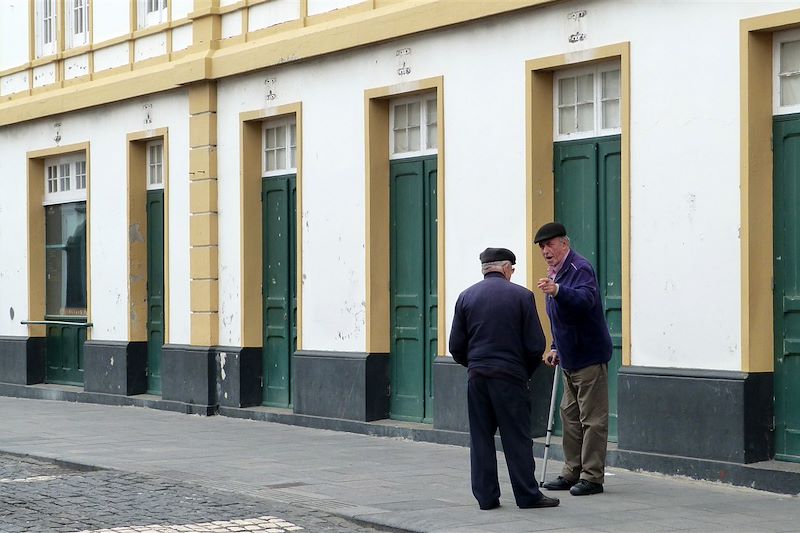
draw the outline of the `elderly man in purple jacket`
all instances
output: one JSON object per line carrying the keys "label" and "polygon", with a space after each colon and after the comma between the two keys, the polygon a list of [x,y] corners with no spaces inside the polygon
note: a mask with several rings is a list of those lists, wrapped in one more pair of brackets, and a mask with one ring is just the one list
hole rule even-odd
{"label": "elderly man in purple jacket", "polygon": [[455,361],[468,368],[468,406],[472,489],[481,509],[488,510],[501,506],[494,435],[499,428],[516,504],[521,508],[555,507],[560,500],[542,495],[535,478],[530,427],[530,408],[527,384],[545,349],[546,342],[535,305],[533,293],[526,288],[509,282],[514,270],[515,256],[510,250],[503,248],[488,248],[479,255],[484,279],[463,291],[457,299],[449,342],[449,349]]}
{"label": "elderly man in purple jacket", "polygon": [[568,490],[575,496],[589,495],[603,492],[604,472],[608,433],[608,409],[607,364],[611,357],[612,345],[594,269],[586,259],[571,249],[565,226],[555,221],[541,226],[533,241],[538,244],[548,267],[548,277],[540,279],[537,284],[546,296],[546,310],[551,323],[553,342],[551,351],[542,358],[548,366],[561,365],[564,388],[560,409],[563,426],[563,447],[565,462],[561,475],[555,480],[543,483],[543,487],[550,490]]}

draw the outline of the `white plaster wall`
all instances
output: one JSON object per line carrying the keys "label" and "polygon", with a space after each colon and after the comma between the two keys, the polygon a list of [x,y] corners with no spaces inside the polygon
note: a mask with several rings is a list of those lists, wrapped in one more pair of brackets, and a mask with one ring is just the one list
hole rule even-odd
{"label": "white plaster wall", "polygon": [[94,68],[97,72],[114,68],[120,66],[128,64],[129,60],[129,43],[121,43],[113,46],[104,48],[94,51]]}
{"label": "white plaster wall", "polygon": [[65,79],[71,79],[90,74],[89,73],[89,54],[81,54],[81,55],[68,58],[64,60],[64,71]]}
{"label": "white plaster wall", "polygon": [[28,90],[28,81],[29,71],[26,70],[0,78],[0,96],[8,95]]}
{"label": "white plaster wall", "polygon": [[[516,283],[525,283],[525,60],[569,53],[627,41],[631,42],[631,285],[632,364],[638,365],[737,370],[741,368],[740,326],[739,65],[739,22],[743,18],[795,8],[799,2],[673,2],[571,2],[494,18],[473,24],[219,82],[220,193],[221,343],[239,344],[238,112],[263,108],[264,77],[276,77],[278,98],[269,105],[303,101],[303,345],[305,349],[364,351],[364,189],[363,90],[444,75],[446,170],[445,300],[440,305],[449,326],[458,291],[480,279],[477,255],[485,246],[507,246],[518,254]],[[588,39],[571,45],[567,37],[576,29],[566,16],[579,8],[588,10],[582,28]],[[410,76],[398,77],[395,49],[410,46]],[[309,10],[321,9],[311,0]]]}
{"label": "white plaster wall", "polygon": [[194,0],[171,0],[171,10],[172,20],[177,20],[182,18],[186,18],[190,12],[194,10]]}
{"label": "white plaster wall", "polygon": [[242,33],[242,11],[235,11],[235,12],[224,14],[221,18],[221,35],[223,39],[225,39],[239,35]]}
{"label": "white plaster wall", "polygon": [[250,7],[248,11],[248,27],[249,31],[254,31],[265,28],[285,22],[298,19],[300,15],[300,8],[298,0],[272,0],[272,1]]}
{"label": "white plaster wall", "polygon": [[92,28],[92,38],[94,43],[100,43],[107,40],[130,33],[130,4],[129,0],[100,0],[91,3],[93,21]]}
{"label": "white plaster wall", "polygon": [[172,50],[176,52],[187,48],[192,45],[193,35],[193,27],[190,23],[182,26],[177,27],[172,30]]}
{"label": "white plaster wall", "polygon": [[[27,1],[21,0],[7,1],[0,2],[0,34],[4,43],[28,43],[29,28],[28,24],[29,6]],[[28,49],[27,45],[19,46],[7,46],[0,46],[0,72],[28,62]]]}
{"label": "white plaster wall", "polygon": [[33,88],[49,85],[55,83],[56,79],[56,66],[54,63],[50,63],[34,68],[33,71]]}
{"label": "white plaster wall", "polygon": [[322,13],[345,7],[363,2],[365,0],[308,0],[308,14],[313,15]]}
{"label": "white plaster wall", "polygon": [[157,34],[151,35],[135,40],[134,61],[140,61],[156,57],[166,54],[166,32],[162,32]]}
{"label": "white plaster wall", "polygon": [[[170,167],[169,229],[170,249],[169,253],[170,291],[169,321],[170,343],[189,343],[188,179],[188,102],[185,90],[163,93],[142,101],[132,100],[123,104],[100,107],[59,117],[62,146],[89,141],[90,145],[89,159],[91,304],[92,338],[104,340],[127,340],[128,287],[127,248],[127,134],[144,130],[142,103],[151,103],[152,128],[169,127]],[[0,199],[0,244],[5,250],[0,259],[0,335],[25,335],[28,329],[18,323],[28,317],[27,294],[27,256],[25,239],[20,237],[20,230],[26,219],[26,156],[28,151],[55,147],[53,118],[0,129],[0,145],[17,156],[3,159],[0,170],[4,176],[13,176]],[[10,310],[13,306],[15,315],[12,321]]]}

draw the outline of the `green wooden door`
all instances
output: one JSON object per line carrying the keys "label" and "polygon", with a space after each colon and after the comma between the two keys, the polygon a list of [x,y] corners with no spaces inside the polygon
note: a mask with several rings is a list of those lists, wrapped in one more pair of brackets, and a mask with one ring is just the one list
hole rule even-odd
{"label": "green wooden door", "polygon": [[83,345],[87,337],[87,259],[86,236],[86,202],[77,202],[45,206],[46,258],[45,301],[45,319],[57,322],[46,326],[46,363],[45,380],[50,383],[83,385]]}
{"label": "green wooden door", "polygon": [[264,178],[262,183],[263,263],[262,291],[263,297],[263,391],[262,404],[271,406],[288,407],[292,405],[291,373],[291,359],[296,347],[297,298],[296,285],[296,175]]}
{"label": "green wooden door", "polygon": [[148,311],[147,322],[147,388],[149,394],[161,394],[161,384],[160,367],[162,347],[164,342],[164,190],[149,190],[147,194],[146,210],[147,214],[147,307]]}
{"label": "green wooden door", "polygon": [[[571,241],[572,248],[585,257],[592,263],[596,271],[613,347],[612,356],[608,366],[609,376],[609,440],[616,441],[617,433],[617,376],[621,363],[622,341],[621,248],[621,151],[619,136],[554,143],[555,202],[555,218],[566,225]],[[560,419],[556,427],[560,430]]]}
{"label": "green wooden door", "polygon": [[438,305],[437,294],[437,158],[435,156],[392,161],[390,169],[390,238],[391,344],[390,348],[391,370],[390,416],[394,419],[416,421],[431,421],[433,414],[433,362],[436,356],[438,335],[437,322]]}
{"label": "green wooden door", "polygon": [[775,117],[773,129],[774,189],[774,322],[775,370],[774,374],[775,414],[775,456],[779,459],[800,462],[800,115]]}

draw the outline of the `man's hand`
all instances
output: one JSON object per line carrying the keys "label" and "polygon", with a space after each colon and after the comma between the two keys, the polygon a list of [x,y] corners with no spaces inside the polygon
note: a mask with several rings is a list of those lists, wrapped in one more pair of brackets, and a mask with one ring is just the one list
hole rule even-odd
{"label": "man's hand", "polygon": [[540,278],[537,283],[537,287],[541,290],[546,294],[553,297],[557,295],[559,287],[552,279],[548,278]]}
{"label": "man's hand", "polygon": [[542,359],[545,364],[550,367],[556,367],[559,363],[559,359],[556,350],[552,350],[543,354]]}

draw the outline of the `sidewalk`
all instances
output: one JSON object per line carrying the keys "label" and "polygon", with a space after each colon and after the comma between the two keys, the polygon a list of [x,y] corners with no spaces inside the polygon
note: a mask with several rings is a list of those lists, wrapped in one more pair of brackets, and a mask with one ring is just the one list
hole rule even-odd
{"label": "sidewalk", "polygon": [[[604,495],[579,498],[562,493],[560,508],[521,511],[514,504],[502,454],[498,454],[503,506],[495,511],[479,511],[469,488],[469,450],[461,447],[361,435],[216,416],[212,417],[179,414],[150,409],[0,397],[0,450],[132,472],[145,473],[323,510],[375,525],[411,531],[450,532],[611,531],[649,532],[654,531],[800,531],[800,502],[798,498],[704,482],[610,469],[607,475]],[[559,463],[553,460],[548,466],[549,473],[557,474]],[[541,474],[541,461],[537,461],[537,474]]]}

